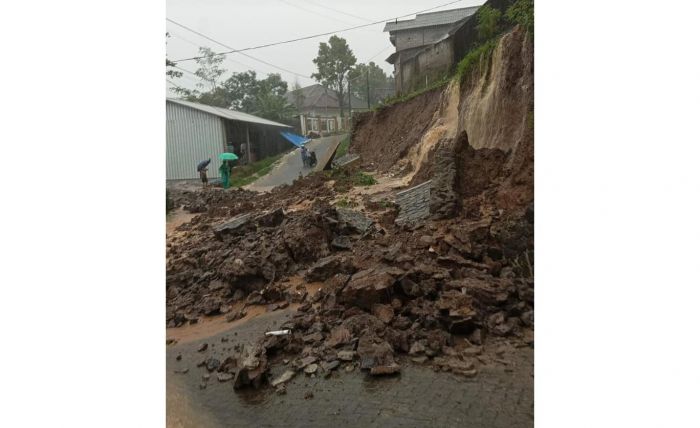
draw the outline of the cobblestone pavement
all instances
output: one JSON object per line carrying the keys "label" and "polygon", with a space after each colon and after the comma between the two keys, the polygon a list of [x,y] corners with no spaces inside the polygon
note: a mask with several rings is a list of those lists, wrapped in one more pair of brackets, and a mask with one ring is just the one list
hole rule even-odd
{"label": "cobblestone pavement", "polygon": [[[299,177],[300,172],[304,177],[315,170],[308,168],[303,168],[300,152],[299,150],[294,150],[282,158],[279,164],[269,173],[246,187],[251,190],[262,191],[267,191],[277,186],[284,184],[290,184]],[[330,156],[331,152],[345,136],[345,134],[319,138],[311,141],[306,145],[309,150],[315,151],[317,158],[317,171]]]}
{"label": "cobblestone pavement", "polygon": [[[526,348],[513,349],[513,353],[503,357],[512,364],[482,367],[475,378],[465,380],[446,373],[437,373],[428,368],[405,364],[399,377],[371,378],[363,373],[346,373],[342,366],[329,378],[310,378],[300,373],[288,383],[286,395],[278,395],[271,388],[235,393],[231,382],[219,383],[213,374],[203,389],[199,389],[205,369],[196,367],[196,363],[209,356],[225,357],[235,344],[251,342],[263,331],[277,327],[291,314],[291,309],[261,315],[243,324],[208,338],[167,346],[167,427],[453,427],[533,427],[533,350]],[[203,342],[209,343],[209,349],[201,354],[195,350]],[[178,374],[175,370],[189,368],[186,374]],[[312,398],[304,399],[308,391],[314,393]],[[275,368],[273,375],[283,372],[282,368]]]}

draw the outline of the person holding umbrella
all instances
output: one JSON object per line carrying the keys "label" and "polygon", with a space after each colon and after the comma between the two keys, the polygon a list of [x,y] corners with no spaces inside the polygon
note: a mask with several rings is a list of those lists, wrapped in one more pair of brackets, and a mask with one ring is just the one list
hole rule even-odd
{"label": "person holding umbrella", "polygon": [[302,163],[304,168],[308,166],[308,150],[305,145],[302,144],[301,147],[301,153]]}
{"label": "person holding umbrella", "polygon": [[229,179],[230,181],[230,174],[231,170],[228,161],[232,161],[238,159],[238,156],[233,153],[228,153],[223,153],[219,155],[219,159],[223,161],[219,169],[224,189],[230,188]]}
{"label": "person holding umbrella", "polygon": [[197,172],[199,172],[200,178],[203,184],[203,188],[206,188],[208,184],[207,172],[207,168],[211,161],[211,158],[208,159],[200,162],[197,166]]}

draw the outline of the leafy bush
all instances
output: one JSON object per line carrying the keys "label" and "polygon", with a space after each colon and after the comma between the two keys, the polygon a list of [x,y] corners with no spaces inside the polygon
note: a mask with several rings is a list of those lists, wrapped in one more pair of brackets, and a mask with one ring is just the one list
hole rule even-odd
{"label": "leafy bush", "polygon": [[511,24],[516,25],[518,24],[524,27],[530,34],[534,34],[534,2],[531,0],[518,0],[507,9],[505,14],[506,18]]}
{"label": "leafy bush", "polygon": [[499,24],[501,17],[501,13],[499,10],[487,5],[485,5],[477,10],[477,27],[478,35],[480,40],[487,40],[495,36],[499,31]]}
{"label": "leafy bush", "polygon": [[353,178],[353,181],[355,185],[362,186],[366,186],[373,185],[377,183],[376,179],[371,175],[361,172],[357,172]]}

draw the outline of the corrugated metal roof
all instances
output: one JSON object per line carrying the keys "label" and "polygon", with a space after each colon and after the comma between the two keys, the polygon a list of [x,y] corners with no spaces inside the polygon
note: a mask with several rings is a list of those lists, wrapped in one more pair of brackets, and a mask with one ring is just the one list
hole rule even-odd
{"label": "corrugated metal roof", "polygon": [[216,107],[198,103],[192,102],[171,98],[166,98],[166,102],[171,102],[179,104],[227,119],[264,125],[291,128],[291,126],[269,120],[245,113],[220,107]]}
{"label": "corrugated metal roof", "polygon": [[471,7],[434,12],[419,14],[413,19],[394,22],[387,22],[384,28],[384,32],[390,32],[425,27],[445,25],[452,24],[467,18],[472,15],[478,10],[480,6]]}

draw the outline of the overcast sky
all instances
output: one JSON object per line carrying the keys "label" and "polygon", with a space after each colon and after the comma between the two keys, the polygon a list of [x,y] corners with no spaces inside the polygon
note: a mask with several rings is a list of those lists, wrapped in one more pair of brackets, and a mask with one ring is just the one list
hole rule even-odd
{"label": "overcast sky", "polygon": [[[166,16],[173,20],[224,44],[237,49],[338,30],[381,20],[387,20],[444,4],[451,0],[228,0],[166,0]],[[255,70],[261,77],[277,71],[292,86],[296,80],[302,87],[316,83],[310,76],[316,70],[312,61],[317,54],[319,43],[328,40],[329,36],[248,51],[243,53],[290,71],[283,71],[245,56],[240,53],[229,54],[223,64],[228,71],[226,78],[233,71]],[[384,24],[378,24],[337,34],[345,38],[360,64],[373,61],[390,74],[394,68],[384,60],[394,51],[387,33],[382,32]],[[172,37],[168,40],[167,49],[168,59],[175,60],[197,56],[199,46],[207,46],[218,52],[229,50],[166,20],[166,28]],[[482,4],[485,0],[463,0],[451,5],[435,9],[434,11],[459,8]],[[183,87],[194,88],[197,78],[188,73],[174,82]],[[183,61],[177,65],[194,73],[197,67],[195,61]]]}

